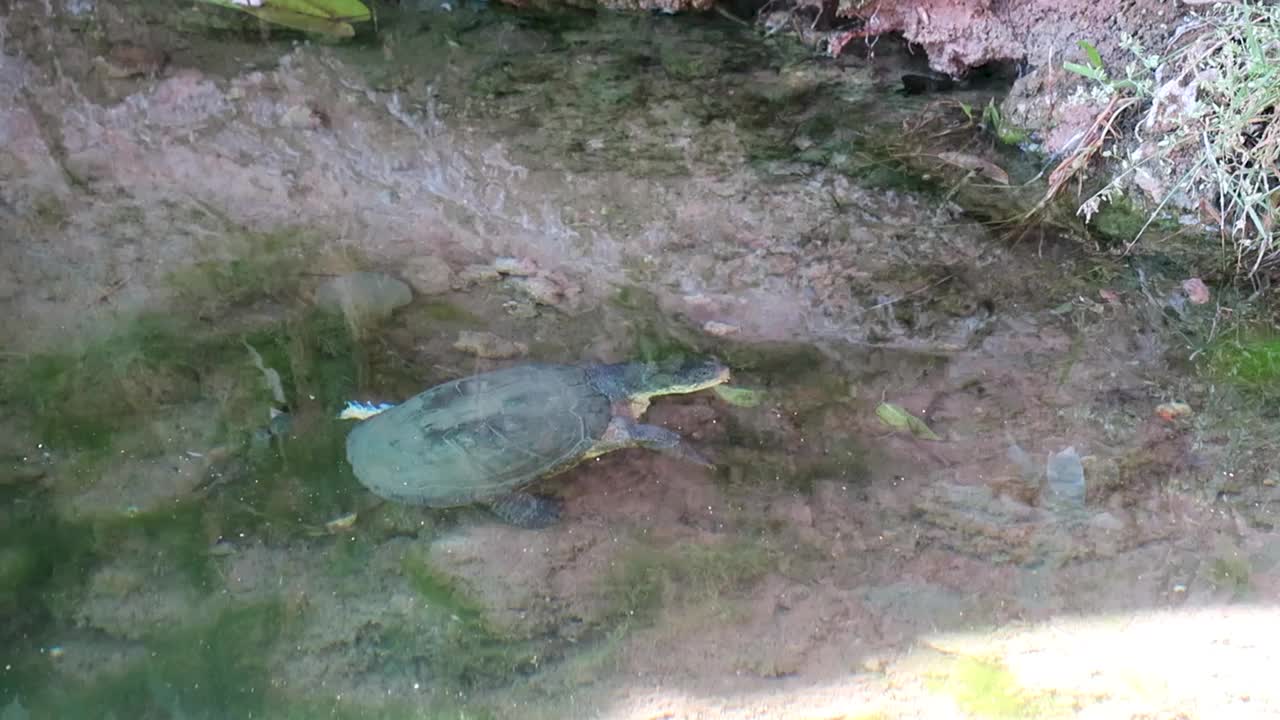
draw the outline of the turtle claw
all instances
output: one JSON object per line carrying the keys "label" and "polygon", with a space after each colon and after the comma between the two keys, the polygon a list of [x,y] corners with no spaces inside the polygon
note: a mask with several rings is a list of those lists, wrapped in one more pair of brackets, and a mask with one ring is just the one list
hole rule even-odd
{"label": "turtle claw", "polygon": [[716,464],[697,451],[687,445],[682,445],[673,450],[672,454],[694,464],[698,465],[707,469],[714,469]]}
{"label": "turtle claw", "polygon": [[672,457],[710,469],[716,468],[715,464],[696,450],[677,433],[661,427],[642,424],[631,424],[626,430],[634,445],[652,449]]}

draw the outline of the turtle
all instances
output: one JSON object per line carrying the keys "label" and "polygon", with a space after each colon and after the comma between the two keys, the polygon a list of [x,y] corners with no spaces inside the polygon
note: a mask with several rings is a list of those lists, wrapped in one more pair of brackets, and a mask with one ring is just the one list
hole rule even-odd
{"label": "turtle", "polygon": [[556,524],[561,513],[560,502],[522,490],[535,481],[557,475],[589,459],[624,448],[648,448],[710,468],[714,466],[674,431],[638,422],[654,396],[697,392],[729,381],[730,369],[712,358],[687,361],[571,364],[526,363],[456,379],[430,388],[398,405],[349,403],[339,416],[360,421],[346,437],[346,455],[360,483],[384,500],[434,508],[481,504],[503,521],[520,528],[537,529]]}

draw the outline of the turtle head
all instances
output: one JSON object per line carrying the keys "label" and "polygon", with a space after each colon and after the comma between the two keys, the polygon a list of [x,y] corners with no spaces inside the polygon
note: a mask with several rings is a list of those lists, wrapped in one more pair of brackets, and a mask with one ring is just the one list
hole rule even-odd
{"label": "turtle head", "polygon": [[659,395],[692,393],[727,382],[730,378],[730,368],[713,359],[699,358],[664,362],[638,363],[628,366],[627,386],[631,397],[645,399]]}

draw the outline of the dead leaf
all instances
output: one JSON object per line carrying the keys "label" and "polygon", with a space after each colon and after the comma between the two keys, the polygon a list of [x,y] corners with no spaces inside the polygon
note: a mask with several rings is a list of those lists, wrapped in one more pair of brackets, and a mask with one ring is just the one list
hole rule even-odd
{"label": "dead leaf", "polygon": [[991,162],[973,155],[955,152],[942,152],[937,154],[937,157],[947,163],[967,170],[979,172],[995,182],[1005,185],[1009,184],[1009,178],[1006,172],[998,166]]}
{"label": "dead leaf", "polygon": [[1198,278],[1190,278],[1183,282],[1182,287],[1191,302],[1198,305],[1208,303],[1210,299],[1210,289]]}

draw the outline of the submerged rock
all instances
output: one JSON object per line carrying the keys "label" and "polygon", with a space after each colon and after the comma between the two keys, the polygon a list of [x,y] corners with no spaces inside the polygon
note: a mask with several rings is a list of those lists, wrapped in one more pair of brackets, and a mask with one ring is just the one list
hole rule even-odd
{"label": "submerged rock", "polygon": [[424,256],[409,259],[404,268],[405,277],[415,291],[423,295],[436,295],[449,292],[452,288],[454,281],[454,273],[445,261],[435,256]]}
{"label": "submerged rock", "polygon": [[454,345],[455,349],[472,354],[480,358],[489,359],[505,359],[525,355],[528,351],[528,346],[519,342],[507,340],[487,331],[462,331]]}
{"label": "submerged rock", "polygon": [[505,280],[505,286],[515,290],[533,303],[571,311],[583,289],[560,272],[542,270],[535,261],[526,258],[498,257],[489,265],[474,264],[468,266],[458,273],[458,278],[464,286]]}
{"label": "submerged rock", "polygon": [[736,325],[715,321],[707,321],[703,326],[703,331],[715,337],[723,337],[735,334],[741,329]]}
{"label": "submerged rock", "polygon": [[412,291],[406,283],[386,274],[371,272],[354,272],[331,279],[318,288],[315,295],[315,304],[326,310],[343,313],[355,319],[378,320],[387,318],[397,309],[411,303]]}

